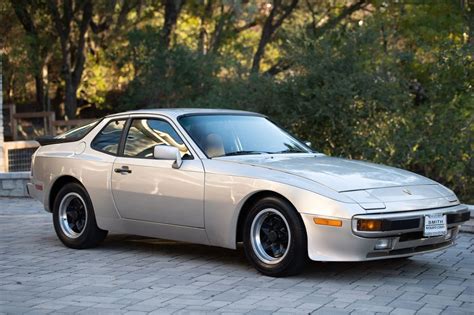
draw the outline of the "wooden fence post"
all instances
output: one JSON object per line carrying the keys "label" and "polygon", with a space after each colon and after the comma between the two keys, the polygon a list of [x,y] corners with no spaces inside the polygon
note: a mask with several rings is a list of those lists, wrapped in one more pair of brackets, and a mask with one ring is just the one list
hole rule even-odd
{"label": "wooden fence post", "polygon": [[49,112],[49,129],[50,133],[52,136],[56,136],[57,133],[56,128],[54,125],[55,120],[55,112]]}
{"label": "wooden fence post", "polygon": [[0,56],[0,172],[6,171],[6,165],[4,157],[4,134],[3,115],[3,93],[2,82],[3,74],[2,69],[3,50]]}
{"label": "wooden fence post", "polygon": [[12,140],[15,141],[17,140],[17,125],[16,120],[14,117],[14,116],[16,113],[16,106],[15,104],[11,104],[10,111],[10,124],[11,128]]}

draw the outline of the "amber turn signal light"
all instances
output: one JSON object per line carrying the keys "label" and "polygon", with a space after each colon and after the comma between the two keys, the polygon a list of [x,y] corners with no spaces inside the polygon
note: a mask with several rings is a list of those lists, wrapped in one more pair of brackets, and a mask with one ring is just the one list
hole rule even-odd
{"label": "amber turn signal light", "polygon": [[357,230],[360,231],[382,231],[382,221],[380,220],[361,219],[357,221]]}
{"label": "amber turn signal light", "polygon": [[342,225],[342,221],[340,220],[336,220],[332,219],[320,218],[316,217],[314,218],[313,219],[314,223],[320,225],[326,225],[336,227],[341,227]]}

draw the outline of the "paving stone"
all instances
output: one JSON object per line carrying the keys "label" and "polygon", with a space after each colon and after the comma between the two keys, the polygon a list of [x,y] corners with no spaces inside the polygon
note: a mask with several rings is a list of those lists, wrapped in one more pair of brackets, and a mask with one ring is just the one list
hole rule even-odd
{"label": "paving stone", "polygon": [[400,300],[396,300],[387,305],[395,308],[400,308],[409,309],[415,311],[419,310],[420,309],[426,305],[426,303],[412,301]]}
{"label": "paving stone", "polygon": [[351,314],[351,311],[343,310],[335,308],[323,307],[311,313],[311,314],[326,315],[336,315]]}
{"label": "paving stone", "polygon": [[425,315],[434,315],[442,313],[443,309],[441,308],[427,307],[423,307],[423,308],[419,310],[416,314]]}
{"label": "paving stone", "polygon": [[459,301],[474,303],[474,294],[459,294],[461,295],[457,296],[456,300]]}
{"label": "paving stone", "polygon": [[461,233],[457,246],[440,252],[417,256],[404,260],[389,260],[355,263],[310,263],[300,276],[278,279],[262,276],[248,264],[241,248],[236,251],[212,247],[123,235],[111,234],[99,248],[78,251],[66,248],[56,238],[51,221],[51,214],[45,212],[40,204],[30,199],[0,198],[0,313],[56,314],[206,314],[210,313],[233,314],[247,313],[252,314],[379,314],[474,314],[474,235]]}
{"label": "paving stone", "polygon": [[407,315],[416,314],[416,312],[417,311],[404,308],[396,308],[389,314],[394,315]]}

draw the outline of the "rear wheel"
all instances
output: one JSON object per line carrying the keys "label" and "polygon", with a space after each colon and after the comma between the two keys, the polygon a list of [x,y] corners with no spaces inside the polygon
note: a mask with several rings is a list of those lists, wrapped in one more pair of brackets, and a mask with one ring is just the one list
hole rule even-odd
{"label": "rear wheel", "polygon": [[305,229],[304,225],[296,210],[287,201],[273,197],[266,197],[256,203],[248,214],[245,221],[243,238],[245,252],[247,257],[257,270],[266,275],[276,277],[293,275],[299,273],[303,268],[307,260],[307,245]]}
{"label": "rear wheel", "polygon": [[92,203],[86,190],[80,185],[76,183],[68,183],[58,193],[55,199],[53,207],[53,222],[56,233],[61,242],[68,247],[77,249],[90,248],[96,246],[105,239],[107,232],[98,228],[96,221]]}

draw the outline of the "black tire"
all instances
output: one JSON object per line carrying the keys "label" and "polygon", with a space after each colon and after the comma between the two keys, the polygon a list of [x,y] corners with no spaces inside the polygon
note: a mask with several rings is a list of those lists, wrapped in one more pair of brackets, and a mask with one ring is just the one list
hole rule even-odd
{"label": "black tire", "polygon": [[[95,247],[104,240],[108,232],[97,227],[93,206],[90,198],[84,187],[76,183],[68,183],[59,191],[54,201],[53,208],[53,221],[55,230],[58,237],[65,246],[76,249],[82,249]],[[76,199],[75,202],[79,202],[79,204],[85,203],[85,207],[81,208],[84,214],[86,213],[85,217],[82,222],[80,231],[75,225],[74,227],[77,231],[68,231],[71,233],[76,233],[75,237],[68,236],[67,228],[62,227],[61,224],[65,225],[66,224],[70,225],[60,218],[60,210],[61,202],[68,198]],[[63,223],[60,222],[61,219]]]}
{"label": "black tire", "polygon": [[[265,275],[275,277],[291,276],[301,272],[308,260],[307,249],[307,240],[305,227],[301,217],[291,204],[285,200],[274,197],[265,197],[257,202],[250,210],[244,222],[243,233],[244,250],[247,258],[258,271]],[[258,254],[257,245],[252,244],[252,233],[258,229],[252,230],[252,225],[254,221],[259,222],[257,216],[262,217],[266,215],[274,215],[283,216],[289,228],[289,237],[282,239],[287,240],[285,254],[278,258],[276,262],[268,263],[259,258],[263,254]],[[268,214],[269,209],[276,210],[277,213],[272,213]],[[286,231],[286,225],[279,224],[280,228],[282,225]]]}

